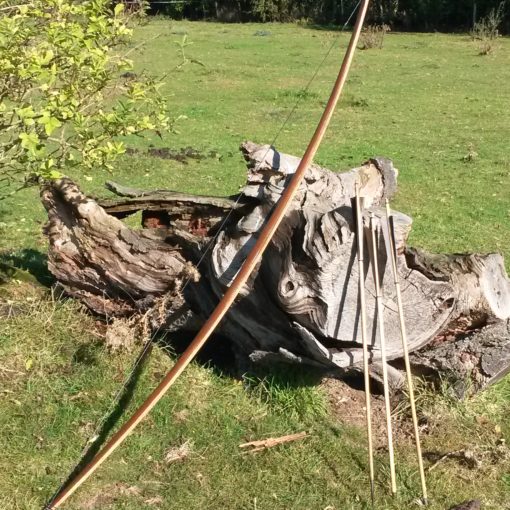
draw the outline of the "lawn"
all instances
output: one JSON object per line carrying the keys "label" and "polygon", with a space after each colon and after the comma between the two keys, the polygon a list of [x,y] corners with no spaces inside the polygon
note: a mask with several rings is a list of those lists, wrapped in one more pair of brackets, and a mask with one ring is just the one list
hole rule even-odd
{"label": "lawn", "polygon": [[[208,366],[193,365],[131,438],[64,507],[71,509],[331,509],[342,510],[370,508],[364,431],[332,411],[327,390],[290,376],[261,384],[233,379]],[[492,55],[479,56],[476,45],[466,35],[389,33],[381,50],[357,51],[344,96],[315,161],[334,170],[348,169],[375,155],[389,156],[400,170],[399,191],[394,206],[414,218],[411,244],[436,252],[500,251],[510,260],[510,157],[507,150],[510,137],[510,39],[499,39]],[[174,133],[150,140],[130,139],[125,142],[138,152],[122,157],[112,177],[98,171],[78,179],[84,190],[106,196],[102,183],[107,179],[133,186],[222,195],[236,192],[246,176],[238,147],[242,139],[273,143],[282,151],[301,155],[321,115],[350,34],[292,24],[240,25],[176,22],[157,18],[137,30],[133,56],[137,69],[165,75],[165,88],[176,121]],[[104,349],[100,325],[75,303],[57,298],[46,286],[50,280],[44,268],[45,239],[40,230],[46,217],[33,188],[0,202],[1,259],[21,269],[0,288],[0,310],[14,310],[0,321],[0,509],[40,509],[74,464],[132,365],[135,353],[110,354]],[[510,509],[510,463],[504,440],[510,440],[510,378],[505,379],[480,396],[461,403],[452,399],[446,386],[436,396],[425,388],[420,390],[420,411],[426,422],[423,441],[426,453],[439,455],[458,450],[472,451],[480,465],[446,458],[428,474],[431,510],[442,510],[469,497],[481,497],[486,509]],[[377,454],[377,509],[418,508],[419,484],[411,439],[403,431],[398,438],[398,498],[389,497],[387,462],[383,448]],[[173,363],[174,356],[156,347],[138,380],[127,412],[140,403]],[[304,430],[310,433],[308,439],[253,455],[240,454],[239,443]],[[190,146],[204,154],[204,160],[188,159],[187,164],[146,155],[149,145],[178,149]],[[330,46],[335,45],[309,88],[304,88]],[[396,426],[405,429],[406,410],[396,406]],[[185,451],[184,460],[167,462],[170,454]],[[188,41],[183,62],[178,45],[186,35]],[[297,110],[279,133],[280,127],[299,99]]]}

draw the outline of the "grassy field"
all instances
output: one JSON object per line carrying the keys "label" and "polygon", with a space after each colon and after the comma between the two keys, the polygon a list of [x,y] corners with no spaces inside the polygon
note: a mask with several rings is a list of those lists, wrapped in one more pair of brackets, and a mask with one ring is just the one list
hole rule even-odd
{"label": "grassy field", "polygon": [[[260,384],[232,379],[207,366],[193,365],[150,417],[65,508],[74,509],[328,509],[344,510],[370,508],[364,432],[332,412],[326,388],[295,383],[293,376]],[[507,150],[510,137],[510,40],[500,38],[492,55],[481,56],[468,36],[433,34],[389,34],[382,50],[358,51],[345,93],[316,161],[334,170],[348,169],[377,154],[392,158],[401,173],[395,206],[415,219],[411,244],[435,251],[501,251],[510,261],[510,157]],[[79,179],[88,192],[105,195],[102,184],[108,177],[127,185],[221,195],[236,192],[246,176],[237,145],[244,139],[270,143],[298,98],[298,108],[277,139],[276,146],[283,151],[301,155],[321,114],[349,36],[329,30],[291,25],[226,25],[155,20],[136,31],[137,43],[147,41],[134,55],[137,69],[165,75],[166,87],[178,132],[159,140],[127,139],[128,146],[140,151],[121,160],[113,177],[97,172]],[[0,203],[1,260],[20,268],[0,290],[0,311],[12,309],[15,314],[0,320],[0,509],[39,509],[71,468],[131,366],[134,354],[109,354],[105,350],[97,323],[75,303],[56,298],[29,273],[46,285],[50,280],[44,268],[45,239],[40,230],[46,216],[33,188]],[[425,389],[420,392],[421,413],[428,419],[423,448],[431,456],[464,449],[473,452],[481,465],[446,458],[429,475],[431,510],[444,510],[466,498],[481,497],[486,509],[510,509],[510,463],[504,440],[510,440],[510,382],[508,378],[485,393],[461,404],[451,399],[447,390],[435,396]],[[385,451],[377,452],[377,509],[418,508],[419,486],[411,439],[402,432],[398,444],[399,497],[389,497]],[[173,356],[157,348],[136,384],[129,409],[140,403],[173,363]],[[309,439],[254,455],[241,455],[238,445],[244,441],[308,430]],[[146,156],[150,142],[157,147],[197,148],[206,158],[183,163]],[[318,63],[331,45],[336,44],[308,91],[303,90]],[[186,56],[204,64],[182,63],[177,44],[186,35],[193,44],[185,48]],[[175,462],[166,461],[179,453],[186,458]],[[406,412],[396,409],[396,419]]]}

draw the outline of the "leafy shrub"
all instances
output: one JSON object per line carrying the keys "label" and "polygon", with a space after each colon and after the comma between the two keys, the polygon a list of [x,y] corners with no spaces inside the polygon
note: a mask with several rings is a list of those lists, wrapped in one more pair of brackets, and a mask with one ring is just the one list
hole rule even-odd
{"label": "leafy shrub", "polygon": [[312,0],[302,0],[298,1],[288,0],[250,0],[246,6],[246,11],[257,18],[264,22],[269,21],[277,21],[281,22],[299,20],[304,18],[309,19],[314,19],[321,17],[321,13],[324,7],[323,2]]}
{"label": "leafy shrub", "polygon": [[165,130],[171,126],[166,110],[166,103],[158,91],[160,84],[147,75],[132,73],[132,64],[123,48],[132,35],[130,25],[132,18],[125,13],[123,4],[112,7],[111,0],[32,0],[28,1],[10,0],[3,2],[0,30],[0,179],[5,186],[32,176],[36,182],[39,178],[57,178],[66,167],[77,165],[84,169],[101,167],[112,168],[112,163],[118,155],[124,152],[124,146],[118,137],[140,134],[147,130]]}

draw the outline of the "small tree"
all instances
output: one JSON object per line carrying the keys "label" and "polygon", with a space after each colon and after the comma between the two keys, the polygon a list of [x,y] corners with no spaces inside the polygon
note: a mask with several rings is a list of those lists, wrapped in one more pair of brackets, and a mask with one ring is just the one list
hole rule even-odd
{"label": "small tree", "polygon": [[15,0],[0,2],[0,39],[0,179],[5,186],[31,177],[40,178],[56,178],[66,167],[78,165],[84,169],[100,167],[111,169],[114,159],[124,151],[124,145],[119,137],[142,133],[148,130],[167,130],[170,126],[165,100],[159,93],[160,83],[145,75],[131,73],[132,63],[123,49],[131,36],[130,17],[126,15],[122,3],[114,7],[110,0]]}

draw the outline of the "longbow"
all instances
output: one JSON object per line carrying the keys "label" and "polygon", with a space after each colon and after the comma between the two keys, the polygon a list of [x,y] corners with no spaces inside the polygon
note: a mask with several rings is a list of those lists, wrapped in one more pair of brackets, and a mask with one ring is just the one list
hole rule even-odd
{"label": "longbow", "polygon": [[296,170],[238,273],[211,315],[204,324],[192,342],[160,383],[131,417],[111,438],[108,442],[70,483],[65,486],[44,509],[52,510],[60,507],[99,467],[131,433],[161,399],[172,385],[198,353],[228,311],[252,273],[279,226],[307,171],[312,162],[326,131],[345,84],[367,11],[369,0],[363,0],[360,5],[355,25],[338,75],[324,111],[312,138]]}

